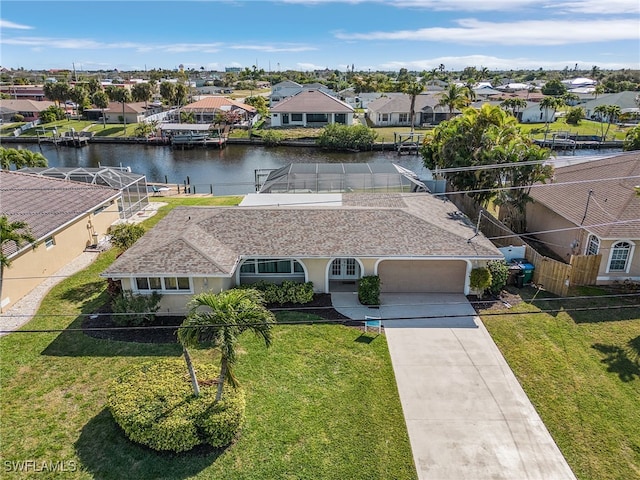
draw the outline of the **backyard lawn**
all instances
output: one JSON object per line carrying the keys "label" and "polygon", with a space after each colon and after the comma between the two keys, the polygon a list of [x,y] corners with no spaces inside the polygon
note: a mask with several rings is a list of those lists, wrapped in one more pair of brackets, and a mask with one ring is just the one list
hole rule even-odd
{"label": "backyard lawn", "polygon": [[[513,314],[496,316],[482,315],[483,321],[531,400],[579,480],[625,480],[640,477],[640,303],[636,297],[618,298],[536,301],[532,304],[523,303],[513,308]],[[577,292],[583,295],[603,294],[603,290],[593,287]],[[564,310],[558,313],[522,314],[518,312],[560,309]],[[598,310],[593,309],[613,305],[625,305],[633,308]],[[566,311],[575,308],[590,309],[581,311]],[[531,297],[533,291],[529,289],[524,296]]]}
{"label": "backyard lawn", "polygon": [[[16,333],[0,338],[0,410],[3,414],[0,429],[3,478],[160,479],[192,478],[275,479],[416,479],[416,474],[385,337],[363,336],[359,330],[341,325],[284,325],[275,327],[272,347],[268,349],[249,333],[242,337],[236,374],[247,393],[247,423],[238,440],[224,451],[203,447],[186,454],[161,454],[128,441],[105,408],[108,385],[124,368],[149,360],[182,355],[178,344],[131,343],[93,338],[80,331],[84,314],[95,312],[106,300],[106,282],[98,276],[114,258],[113,250],[102,254],[92,266],[54,287],[46,298],[36,317],[24,329],[66,329],[61,333]],[[281,311],[278,320],[320,319],[303,314]],[[192,352],[196,360],[216,362],[215,354],[205,349]],[[18,461],[37,461],[27,472],[8,472]],[[65,473],[42,471],[42,462],[57,462]],[[222,202],[237,203],[237,198],[230,197]],[[161,217],[170,207],[165,207],[153,221]]]}

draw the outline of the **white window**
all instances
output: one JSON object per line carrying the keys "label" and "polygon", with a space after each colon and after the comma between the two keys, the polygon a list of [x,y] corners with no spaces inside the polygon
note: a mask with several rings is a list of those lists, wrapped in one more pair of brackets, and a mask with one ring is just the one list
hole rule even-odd
{"label": "white window", "polygon": [[632,250],[633,252],[633,247],[631,243],[626,241],[621,241],[614,244],[613,245],[611,250],[608,268],[608,272],[627,272],[629,266]]}
{"label": "white window", "polygon": [[587,245],[585,254],[588,255],[596,255],[599,253],[600,243],[599,239],[594,235],[590,235],[587,242]]}
{"label": "white window", "polygon": [[47,249],[51,248],[55,246],[55,240],[53,237],[49,237],[45,239],[45,242],[44,242]]}
{"label": "white window", "polygon": [[145,293],[153,291],[158,291],[166,293],[182,293],[192,291],[189,277],[137,277],[134,279],[135,288],[138,292]]}

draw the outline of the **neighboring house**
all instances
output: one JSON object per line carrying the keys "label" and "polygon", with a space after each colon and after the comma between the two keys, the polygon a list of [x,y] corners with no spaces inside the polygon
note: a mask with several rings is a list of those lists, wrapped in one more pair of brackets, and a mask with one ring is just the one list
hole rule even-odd
{"label": "neighboring house", "polygon": [[638,104],[639,92],[630,91],[618,92],[620,93],[603,94],[585,102],[581,105],[585,110],[585,117],[591,119],[597,119],[596,108],[601,105],[617,105],[623,111],[637,111],[639,106]]}
{"label": "neighboring house", "polygon": [[11,262],[11,266],[4,269],[0,309],[8,308],[51,275],[82,253],[88,246],[96,245],[104,239],[111,225],[119,220],[118,205],[121,193],[111,188],[12,171],[0,171],[0,193],[2,200],[2,214],[7,216],[10,221],[24,221],[29,225],[31,233],[36,239],[37,248],[24,244],[17,250],[14,242],[8,242],[2,246],[3,253]]}
{"label": "neighboring house", "polygon": [[[162,107],[152,103],[138,102],[124,103],[124,115],[123,112],[123,104],[119,102],[109,102],[108,106],[104,111],[105,123],[114,124],[122,124],[124,118],[127,124],[138,123],[142,121],[149,115],[161,112]],[[102,117],[103,113],[102,109],[96,108],[84,109],[84,114],[88,120],[102,121]]]}
{"label": "neighboring house", "polygon": [[520,111],[519,117],[520,123],[541,123],[554,122],[559,113],[558,110],[541,108],[540,103],[528,101],[526,107]]}
{"label": "neighboring house", "polygon": [[38,119],[41,112],[56,104],[50,101],[44,101],[0,99],[0,117],[3,121],[12,122],[16,114],[23,115],[25,122],[30,122]]}
{"label": "neighboring house", "polygon": [[305,90],[280,102],[270,109],[271,127],[321,127],[335,123],[353,125],[354,108],[332,96],[320,90]]}
{"label": "neighboring house", "polygon": [[640,246],[640,198],[633,187],[640,183],[640,152],[633,152],[608,158],[579,163],[574,165],[556,168],[553,183],[534,187],[530,193],[535,202],[528,204],[526,212],[527,230],[558,255],[568,261],[571,255],[580,254],[585,255],[598,254],[602,256],[596,283],[603,284],[629,279],[640,282],[640,249],[635,247]]}
{"label": "neighboring house", "polygon": [[304,85],[298,83],[287,79],[286,81],[280,82],[272,86],[272,91],[270,97],[270,107],[274,106],[280,102],[286,99],[296,95],[304,91],[318,90],[333,96],[334,92],[323,84],[319,83],[306,84]]}
{"label": "neighboring house", "polygon": [[253,118],[257,112],[255,107],[245,104],[223,96],[209,96],[184,106],[179,110],[190,113],[193,113],[196,123],[202,123],[209,124],[216,123],[220,114],[224,114],[227,123],[232,123],[245,124]]}
{"label": "neighboring house", "polygon": [[[374,101],[369,103],[367,110],[367,118],[374,127],[403,126],[411,126],[410,112],[411,96],[407,94],[402,94],[389,97],[382,97]],[[448,118],[448,111],[447,107],[438,106],[440,99],[440,93],[424,93],[416,96],[414,108],[414,126],[418,126],[426,124],[435,125]],[[457,110],[453,113],[459,113]]]}
{"label": "neighboring house", "polygon": [[357,291],[357,281],[364,276],[379,274],[382,292],[446,292],[469,293],[469,278],[471,270],[503,256],[483,234],[476,235],[474,225],[449,202],[426,193],[406,194],[249,194],[239,207],[177,207],[116,260],[101,276],[122,281],[123,289],[146,295],[156,290],[163,295],[160,312],[181,315],[191,295],[209,290],[216,292],[262,280],[277,283],[287,280],[313,283],[314,292]]}
{"label": "neighboring house", "polygon": [[22,100],[26,100],[43,101],[47,99],[44,93],[44,87],[35,85],[0,85],[0,93],[9,95],[11,99]]}
{"label": "neighboring house", "polygon": [[389,92],[385,93],[381,92],[366,92],[356,93],[354,88],[350,86],[350,88],[340,91],[337,96],[341,100],[353,107],[367,109],[370,103],[382,97],[386,97],[390,98],[396,96],[400,96],[404,93],[396,92]]}

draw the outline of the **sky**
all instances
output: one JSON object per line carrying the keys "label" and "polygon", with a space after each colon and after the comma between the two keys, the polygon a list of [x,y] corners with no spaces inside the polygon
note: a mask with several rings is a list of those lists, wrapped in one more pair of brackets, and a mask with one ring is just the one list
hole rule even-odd
{"label": "sky", "polygon": [[640,70],[640,0],[302,0],[168,1],[158,0],[62,1],[2,0],[0,4],[0,66],[13,69],[139,70],[189,68],[223,71],[226,67],[257,68],[269,71],[331,69],[364,71],[431,70],[442,65],[450,72],[472,66],[492,70],[546,69],[591,69],[594,65],[603,70],[628,68]]}

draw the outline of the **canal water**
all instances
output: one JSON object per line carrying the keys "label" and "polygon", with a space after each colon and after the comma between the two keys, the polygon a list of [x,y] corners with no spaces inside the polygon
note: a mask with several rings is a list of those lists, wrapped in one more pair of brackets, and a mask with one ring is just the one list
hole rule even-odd
{"label": "canal water", "polygon": [[116,166],[130,167],[132,172],[144,174],[149,182],[167,182],[171,184],[182,184],[186,181],[195,186],[198,193],[209,193],[212,188],[215,195],[231,195],[255,192],[255,171],[262,169],[276,169],[292,163],[395,163],[413,171],[422,179],[431,179],[430,171],[424,167],[420,155],[400,155],[392,151],[384,151],[349,153],[326,152],[312,147],[268,147],[230,144],[222,149],[209,149],[197,148],[185,150],[164,146],[154,146],[134,144],[91,144],[82,148],[56,147],[52,145],[12,144],[12,148],[25,148],[42,153],[47,158],[49,167],[83,167]]}
{"label": "canal water", "polygon": [[[313,147],[270,147],[230,144],[222,149],[208,149],[198,148],[183,150],[170,147],[135,144],[90,144],[82,148],[58,147],[48,144],[10,144],[14,148],[24,148],[41,152],[47,159],[50,167],[94,167],[103,166],[130,167],[132,172],[144,174],[149,182],[180,184],[188,183],[196,188],[197,193],[208,193],[212,191],[217,195],[233,195],[255,192],[255,170],[277,169],[292,163],[395,163],[416,173],[420,179],[432,179],[429,169],[424,168],[421,155],[399,155],[393,151],[381,151],[350,153],[327,152]],[[578,160],[582,156],[603,156],[619,153],[619,150],[575,150],[571,152],[555,152],[558,159],[565,156],[568,164]]]}

